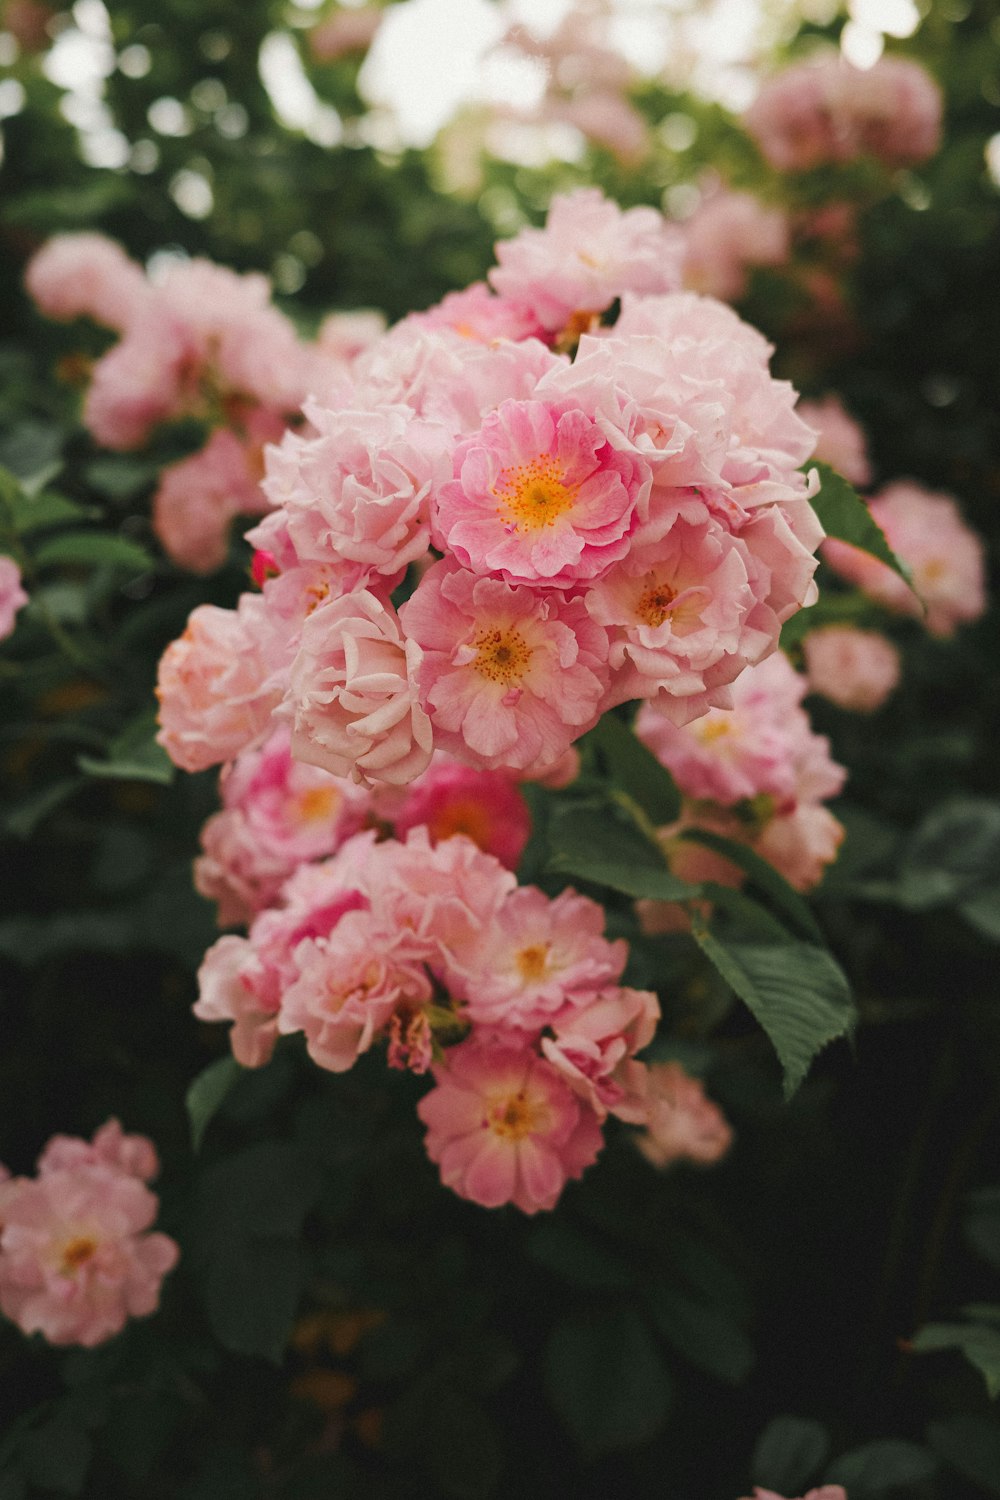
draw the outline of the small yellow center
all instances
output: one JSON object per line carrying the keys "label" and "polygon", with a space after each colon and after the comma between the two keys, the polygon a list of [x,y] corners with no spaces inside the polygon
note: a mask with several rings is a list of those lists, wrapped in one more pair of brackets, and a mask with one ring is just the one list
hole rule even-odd
{"label": "small yellow center", "polygon": [[707,744],[712,743],[729,735],[733,732],[734,726],[730,719],[720,717],[716,718],[705,718],[700,723],[696,722],[691,726],[702,742]]}
{"label": "small yellow center", "polygon": [[573,506],[580,486],[564,483],[562,466],[549,455],[539,455],[529,463],[502,470],[492,491],[500,502],[497,512],[506,523],[512,525],[519,531],[535,531],[552,525],[557,517]]}
{"label": "small yellow center", "polygon": [[68,1242],[63,1248],[61,1262],[61,1270],[63,1275],[72,1275],[90,1260],[95,1253],[98,1247],[97,1241],[91,1236],[81,1235]]}
{"label": "small yellow center", "polygon": [[931,557],[922,563],[920,570],[920,578],[922,582],[932,584],[939,582],[947,574],[947,563],[944,559]]}
{"label": "small yellow center", "polygon": [[483,1123],[493,1134],[507,1141],[519,1141],[531,1134],[538,1128],[542,1111],[530,1102],[523,1090],[498,1100],[490,1109]]}
{"label": "small yellow center", "polygon": [[335,814],[340,796],[336,786],[311,788],[299,794],[294,803],[294,816],[297,821],[304,824],[325,822],[332,819]]}
{"label": "small yellow center", "polygon": [[545,975],[548,967],[549,944],[536,944],[525,948],[519,951],[516,956],[516,964],[522,979],[527,983],[538,981]]}
{"label": "small yellow center", "polygon": [[482,633],[474,642],[477,652],[474,664],[476,670],[490,681],[511,687],[517,684],[530,664],[531,649],[516,629],[492,629]]}
{"label": "small yellow center", "polygon": [[635,612],[639,620],[654,628],[661,626],[670,613],[676,594],[670,586],[662,582],[657,582],[645,590],[636,603]]}

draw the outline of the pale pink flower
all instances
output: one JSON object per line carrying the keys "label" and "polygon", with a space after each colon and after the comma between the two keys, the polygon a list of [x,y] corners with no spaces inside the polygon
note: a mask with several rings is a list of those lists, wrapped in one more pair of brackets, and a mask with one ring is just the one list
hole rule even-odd
{"label": "pale pink flower", "polygon": [[317,62],[332,62],[346,55],[366,51],[371,44],[386,13],[384,7],[368,5],[355,8],[338,8],[308,32],[309,50]]}
{"label": "pale pink flower", "polygon": [[436,1087],[419,1102],[418,1115],[428,1128],[426,1146],[430,1159],[439,1165],[442,1182],[461,1196],[489,1208],[511,1202],[527,1214],[554,1207],[567,1180],[579,1177],[596,1158],[603,1142],[600,1126],[592,1110],[583,1105],[553,1065],[522,1048],[471,1040],[449,1049],[445,1064],[434,1069]]}
{"label": "pale pink flower", "polygon": [[368,591],[363,590],[321,606],[303,624],[299,652],[293,663],[288,700],[293,719],[293,754],[299,759],[362,782],[385,781],[399,785],[411,780],[428,766],[433,746],[432,727],[417,697],[416,681],[422,658],[419,645],[403,633],[394,610]]}
{"label": "pale pink flower", "polygon": [[131,322],[124,338],[97,362],[84,403],[83,422],[98,443],[112,450],[125,451],[141,447],[157,424],[179,416],[193,401],[192,391],[197,373],[192,348],[182,329],[151,305]]}
{"label": "pale pink flower", "polygon": [[792,811],[772,817],[752,843],[755,851],[770,863],[796,890],[809,891],[819,884],[827,866],[835,860],[845,832],[843,825],[820,803],[802,801]]}
{"label": "pale pink flower", "polygon": [[234,757],[263,733],[281,697],[281,685],[274,675],[280,665],[268,614],[259,596],[243,594],[235,611],[225,610],[212,605],[200,605],[191,613],[184,633],[168,647],[160,661],[158,688],[160,730],[157,737],[175,763],[188,771],[198,771]]}
{"label": "pale pink flower", "polygon": [[[153,504],[153,530],[173,561],[199,575],[217,570],[226,560],[231,522],[235,516],[261,514],[268,503],[260,488],[261,435],[246,442],[229,429],[216,427],[202,450],[163,469]],[[266,437],[278,438],[284,424],[275,416]]]}
{"label": "pale pink flower", "polygon": [[549,1021],[554,1035],[541,1038],[541,1050],[574,1090],[602,1120],[609,1112],[632,1123],[645,1123],[647,1086],[644,1067],[631,1059],[652,1040],[660,1012],[658,1000],[652,992],[610,986],[583,1003],[573,1001]]}
{"label": "pale pink flower", "polygon": [[[320,1066],[335,1072],[347,1071],[389,1025],[394,1015],[403,1014],[408,1021],[432,999],[433,989],[425,963],[434,953],[408,929],[387,930],[369,910],[355,910],[344,915],[327,939],[305,941],[295,951],[296,978],[282,996],[278,1027],[282,1033],[304,1032],[309,1054]],[[429,1032],[424,1046],[406,1060],[415,1072],[424,1072],[430,1062]]]}
{"label": "pale pink flower", "polygon": [[581,188],[569,194],[553,197],[544,229],[527,228],[496,247],[499,265],[488,274],[494,290],[529,307],[544,328],[556,335],[577,318],[583,327],[624,293],[648,294],[672,291],[678,286],[682,243],[680,235],[652,208],[638,207],[623,211],[595,188]]}
{"label": "pale pink flower", "polygon": [[781,209],[768,207],[750,193],[731,191],[721,187],[704,197],[697,211],[683,224],[684,244],[683,282],[691,290],[729,301],[737,301],[746,291],[749,269],[759,266],[780,266],[787,262],[790,252],[790,231],[787,217]]}
{"label": "pale pink flower", "polygon": [[818,431],[819,436],[813,456],[836,470],[857,487],[866,488],[871,482],[872,473],[865,435],[859,424],[850,416],[837,396],[830,394],[820,400],[799,402],[798,409],[799,418]]}
{"label": "pale pink flower", "polygon": [[449,438],[446,428],[416,419],[407,407],[397,406],[333,412],[308,402],[305,409],[312,430],[304,435],[287,433],[280,449],[270,449],[267,458],[269,477],[264,487],[271,500],[283,504],[288,537],[300,562],[354,562],[391,577],[428,551],[430,494],[452,477]]}
{"label": "pale pink flower", "polygon": [[162,1280],[178,1261],[178,1246],[167,1235],[149,1231],[158,1210],[158,1198],[140,1180],[149,1164],[148,1153],[112,1145],[100,1131],[94,1143],[75,1155],[67,1138],[59,1138],[52,1152],[45,1152],[37,1179],[10,1179],[3,1185],[3,1223],[0,1232],[0,1309],[26,1333],[40,1332],[50,1344],[94,1346],[119,1333],[129,1318],[146,1316],[157,1308]]}
{"label": "pale pink flower", "polygon": [[159,1174],[159,1162],[156,1150],[149,1138],[138,1134],[125,1134],[119,1121],[112,1117],[97,1130],[90,1142],[77,1137],[57,1135],[50,1138],[36,1164],[36,1171],[43,1174],[52,1170],[72,1169],[82,1165],[103,1165],[148,1183]]}
{"label": "pale pink flower", "polygon": [[646,1072],[646,1128],[636,1139],[636,1145],[649,1162],[657,1168],[663,1168],[679,1160],[686,1160],[705,1166],[715,1164],[729,1151],[733,1138],[733,1132],[720,1108],[706,1096],[702,1082],[687,1073],[678,1062],[648,1064]]}
{"label": "pale pink flower", "polygon": [[842,576],[890,610],[917,617],[922,615],[921,602],[927,608],[922,620],[930,634],[944,638],[954,635],[959,625],[977,620],[987,606],[984,547],[978,535],[967,525],[953,496],[928,490],[913,481],[901,480],[887,485],[871,500],[870,511],[893,549],[912,571],[913,590],[888,565],[848,544],[831,537],[824,546],[823,557]]}
{"label": "pale pink flower", "polygon": [[808,633],[802,643],[810,689],[846,709],[869,714],[881,706],[899,683],[901,674],[900,654],[894,644],[881,634],[852,627],[831,625]]}
{"label": "pale pink flower", "polygon": [[[800,1500],[848,1500],[847,1493],[841,1485],[824,1485],[813,1489],[803,1496]],[[744,1497],[744,1500],[784,1500],[784,1498],[773,1491],[759,1487],[754,1487],[753,1497]]]}
{"label": "pale pink flower", "polygon": [[604,908],[568,888],[552,899],[534,887],[521,887],[508,894],[482,944],[446,966],[447,983],[453,994],[464,1000],[467,1014],[477,1024],[531,1031],[541,1028],[568,1004],[582,1004],[620,977],[628,956],[624,941],[609,942],[604,936]]}
{"label": "pale pink flower", "polygon": [[10,635],[14,631],[17,612],[28,603],[29,596],[22,586],[20,569],[16,562],[8,556],[0,553],[0,641]]}
{"label": "pale pink flower", "polygon": [[475,576],[445,560],[429,570],[400,612],[405,631],[423,650],[419,679],[421,701],[431,715],[436,743],[461,759],[482,767],[522,770],[550,765],[600,717],[607,680],[607,635],[589,616],[581,601]]}
{"label": "pale pink flower", "polygon": [[857,69],[837,54],[786,67],[766,84],[742,120],[770,163],[780,170],[805,171],[825,162],[845,162],[869,155],[891,166],[912,165],[930,158],[939,148],[943,97],[937,84],[920,64],[907,58],[885,56],[867,70]]}
{"label": "pale pink flower", "polygon": [[373,346],[384,336],[387,327],[385,315],[376,309],[359,309],[352,311],[340,311],[329,314],[322,321],[316,335],[316,343],[319,350],[336,361],[350,364],[362,353]]}
{"label": "pale pink flower", "polygon": [[466,340],[491,345],[500,340],[522,341],[527,339],[544,337],[544,329],[530,310],[522,304],[492,292],[485,282],[477,282],[461,290],[449,293],[438,303],[424,311],[409,315],[405,322],[413,327],[434,328],[448,328]]}
{"label": "pale pink flower", "polygon": [[531,832],[531,819],[527,804],[512,777],[503,771],[476,769],[437,755],[426,771],[406,788],[402,800],[390,818],[397,836],[401,838],[412,828],[425,826],[433,843],[462,834],[466,835],[483,851],[494,856],[509,869],[515,870]]}
{"label": "pale pink flower", "polygon": [[58,321],[69,321],[84,315],[107,328],[124,331],[148,295],[148,284],[140,266],[129,257],[119,244],[100,233],[56,234],[29,261],[25,274],[25,286],[43,315]]}
{"label": "pale pink flower", "polygon": [[458,445],[454,460],[455,479],[440,490],[436,498],[434,535],[441,550],[452,553],[472,573],[501,573],[508,581],[568,586],[575,580],[598,577],[628,551],[630,534],[642,510],[651,483],[646,465],[612,449],[598,426],[581,410],[564,411],[540,402],[505,402],[487,418],[479,432]]}

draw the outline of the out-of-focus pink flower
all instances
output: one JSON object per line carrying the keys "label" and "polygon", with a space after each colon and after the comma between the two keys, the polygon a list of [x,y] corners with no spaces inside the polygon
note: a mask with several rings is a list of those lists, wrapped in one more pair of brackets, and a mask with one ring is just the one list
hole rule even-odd
{"label": "out-of-focus pink flower", "polygon": [[419,1102],[418,1114],[428,1128],[426,1145],[429,1157],[439,1166],[442,1182],[456,1193],[488,1208],[512,1203],[527,1214],[554,1207],[567,1180],[578,1177],[595,1160],[603,1142],[600,1126],[594,1113],[578,1099],[556,1068],[529,1050],[473,1039],[448,1050],[446,1063],[434,1069],[436,1087]]}
{"label": "out-of-focus pink flower", "polygon": [[308,32],[309,50],[317,62],[332,62],[348,54],[366,51],[373,41],[386,12],[382,6],[362,6],[358,8],[338,8]]}
{"label": "out-of-focus pink flower", "polygon": [[878,709],[898,685],[901,673],[900,654],[894,644],[881,634],[852,627],[831,625],[808,633],[802,642],[810,689],[845,709],[867,713]]}
{"label": "out-of-focus pink flower", "polygon": [[926,160],[937,151],[940,140],[942,104],[941,89],[921,65],[903,57],[883,57],[868,70],[857,69],[838,55],[793,65],[769,80],[742,118],[769,161],[780,170],[803,171],[825,162],[845,162],[869,155],[891,166],[910,165]]}
{"label": "out-of-focus pink flower", "polygon": [[513,238],[497,245],[498,266],[488,274],[495,291],[530,308],[545,329],[556,335],[577,318],[595,317],[626,292],[645,294],[674,291],[680,282],[681,236],[651,208],[639,207],[622,211],[596,188],[583,188],[553,198],[544,229],[526,228]]}
{"label": "out-of-focus pink flower", "polygon": [[158,1199],[141,1180],[156,1173],[156,1152],[146,1138],[124,1136],[114,1120],[97,1133],[92,1143],[57,1136],[42,1155],[37,1178],[8,1179],[3,1185],[3,1213],[0,1228],[0,1309],[27,1333],[40,1332],[50,1344],[94,1346],[118,1333],[130,1317],[147,1316],[157,1307],[162,1280],[178,1261],[178,1246],[165,1234],[149,1231],[158,1210]]}
{"label": "out-of-focus pink flower", "polygon": [[621,162],[633,165],[644,156],[650,141],[648,124],[640,112],[621,94],[602,89],[584,88],[576,91],[568,98],[551,97],[545,100],[541,108],[542,118],[561,120],[574,127],[595,144],[614,154]]}
{"label": "out-of-focus pink flower", "polygon": [[960,624],[973,622],[983,614],[987,605],[984,550],[981,539],[966,523],[953,496],[928,490],[915,482],[903,480],[886,485],[872,498],[870,510],[894,551],[909,566],[913,579],[913,591],[888,565],[848,544],[831,538],[824,544],[823,557],[839,574],[890,610],[919,618],[922,604],[927,607],[923,622],[930,634],[944,638],[952,637]]}
{"label": "out-of-focus pink flower", "polygon": [[413,327],[449,329],[467,340],[491,345],[501,339],[520,341],[543,336],[544,330],[536,317],[525,305],[494,293],[485,283],[477,282],[461,290],[449,293],[439,303],[424,311],[410,315],[404,322]]}
{"label": "out-of-focus pink flower", "polygon": [[439,549],[453,554],[463,566],[476,573],[499,573],[512,583],[569,586],[575,579],[597,578],[628,551],[630,534],[648,495],[650,480],[647,465],[613,449],[596,423],[580,410],[561,411],[542,402],[506,402],[490,415],[479,432],[459,445],[454,458],[455,479],[437,494],[434,533]]}
{"label": "out-of-focus pink flower", "polygon": [[404,797],[391,819],[397,836],[401,838],[412,828],[425,826],[433,843],[464,833],[484,852],[494,855],[509,869],[515,870],[531,832],[531,820],[526,801],[511,776],[501,771],[478,770],[443,757],[435,757],[428,769],[406,788]]}
{"label": "out-of-focus pink flower", "polygon": [[235,611],[225,610],[212,605],[200,605],[192,612],[184,633],[168,647],[160,662],[158,688],[160,729],[157,738],[176,764],[191,772],[231,759],[263,733],[282,693],[274,681],[275,659],[269,619],[260,597],[243,594]]}
{"label": "out-of-focus pink flower", "polygon": [[279,418],[262,410],[254,425],[257,431],[243,440],[228,428],[216,428],[201,451],[163,469],[153,505],[153,528],[162,545],[176,563],[198,574],[207,574],[221,567],[227,557],[229,528],[236,514],[253,515],[264,513],[268,503],[260,488],[262,442],[277,440],[285,426]]}
{"label": "out-of-focus pink flower", "polygon": [[6,0],[2,14],[3,28],[15,37],[21,50],[26,53],[42,52],[50,44],[48,26],[57,13],[55,8],[38,0]]}
{"label": "out-of-focus pink flower", "polygon": [[447,964],[447,977],[452,993],[465,1000],[467,1013],[476,1024],[499,1025],[530,1031],[539,1029],[568,1004],[581,1004],[621,976],[628,955],[624,942],[608,942],[604,937],[604,912],[602,906],[568,889],[552,900],[535,887],[522,887],[509,894],[483,943],[459,963]]}
{"label": "out-of-focus pink flower", "polygon": [[790,251],[790,233],[787,217],[781,209],[769,208],[752,194],[720,188],[706,196],[697,210],[683,225],[685,249],[682,281],[691,290],[729,301],[737,301],[746,291],[749,270],[754,266],[782,266],[788,259]]}
{"label": "out-of-focus pink flower", "polygon": [[28,595],[22,586],[20,569],[14,559],[0,553],[0,641],[10,635],[14,631],[17,612],[28,603]]}
{"label": "out-of-focus pink flower", "polygon": [[[29,262],[25,275],[26,288],[43,315],[58,321],[66,321],[85,316],[106,327],[120,331],[126,329],[147,296],[149,288],[141,267],[129,257],[118,243],[98,233],[58,234],[45,243]],[[5,12],[5,24],[10,27]]]}
{"label": "out-of-focus pink flower", "polygon": [[386,331],[386,321],[384,313],[374,309],[361,309],[354,311],[340,311],[329,314],[320,325],[317,335],[317,347],[333,359],[350,364],[362,353],[376,344]]}
{"label": "out-of-focus pink flower", "polygon": [[[848,1500],[847,1494],[843,1487],[838,1485],[824,1485],[813,1489],[803,1496],[800,1500]],[[755,1486],[752,1497],[743,1497],[743,1500],[785,1500],[782,1496],[770,1490]]]}
{"label": "out-of-focus pink flower", "polygon": [[485,768],[527,769],[550,766],[598,719],[607,682],[607,635],[589,616],[581,600],[565,598],[554,590],[541,594],[491,578],[479,578],[446,560],[431,567],[399,614],[406,632],[424,651],[419,673],[421,700],[431,716],[436,742],[462,759]]}
{"label": "out-of-focus pink flower", "polygon": [[831,394],[817,401],[799,402],[798,413],[801,419],[819,433],[814,457],[831,466],[857,487],[865,488],[871,483],[871,468],[865,435],[859,424],[850,416],[837,396]]}
{"label": "out-of-focus pink flower", "polygon": [[87,429],[100,444],[118,452],[138,448],[146,441],[153,426],[179,415],[193,398],[191,394],[198,370],[183,332],[169,320],[145,315],[131,321],[126,336],[96,363],[84,403],[83,418]]}
{"label": "out-of-focus pink flower", "polygon": [[701,1165],[713,1165],[729,1151],[733,1138],[733,1132],[719,1107],[706,1096],[702,1082],[687,1073],[679,1063],[648,1064],[646,1072],[646,1130],[636,1138],[637,1147],[652,1165],[663,1168],[678,1160],[688,1160]]}
{"label": "out-of-focus pink flower", "polygon": [[407,783],[428,766],[433,746],[432,726],[417,697],[416,677],[421,664],[420,645],[403,634],[395,611],[367,590],[361,590],[318,608],[303,624],[300,648],[292,668],[289,700],[293,715],[293,754],[299,759],[362,782],[384,781],[397,785]]}

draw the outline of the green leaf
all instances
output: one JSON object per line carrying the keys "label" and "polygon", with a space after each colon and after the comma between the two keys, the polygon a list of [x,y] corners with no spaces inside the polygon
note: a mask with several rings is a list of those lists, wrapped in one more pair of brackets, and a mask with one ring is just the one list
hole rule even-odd
{"label": "green leaf", "polygon": [[198,1152],[209,1124],[230,1091],[245,1071],[231,1055],[213,1062],[197,1076],[188,1088],[185,1099],[190,1125],[193,1151]]}
{"label": "green leaf", "polygon": [[664,1281],[652,1283],[647,1292],[651,1314],[658,1329],[678,1353],[698,1368],[729,1384],[738,1385],[744,1381],[754,1364],[754,1350],[748,1335],[722,1306],[702,1302],[684,1294],[682,1288]]}
{"label": "green leaf", "polygon": [[648,897],[667,901],[686,900],[698,895],[699,888],[674,876],[670,871],[658,846],[642,834],[634,823],[627,822],[611,809],[603,812],[588,808],[560,807],[551,819],[549,834],[551,870],[613,889],[633,898]]}
{"label": "green leaf", "polygon": [[783,1068],[785,1097],[790,1098],[804,1079],[813,1058],[829,1042],[849,1032],[856,1016],[846,977],[828,952],[811,944],[795,941],[784,944],[759,944],[720,939],[696,918],[691,929],[699,946],[759,1022],[771,1040]]}
{"label": "green leaf", "polygon": [[784,879],[772,865],[747,846],[706,829],[691,827],[680,830],[678,836],[700,844],[722,855],[746,873],[752,883],[769,901],[772,907],[784,918],[791,929],[810,943],[823,943],[823,935],[810,908],[799,893]]}
{"label": "green leaf", "polygon": [[825,1476],[826,1483],[841,1483],[853,1500],[868,1500],[868,1496],[878,1496],[888,1490],[918,1483],[930,1477],[937,1467],[935,1457],[924,1448],[906,1441],[888,1439],[875,1441],[853,1450],[839,1458]]}
{"label": "green leaf", "polygon": [[828,1455],[830,1444],[826,1430],[819,1421],[783,1415],[771,1421],[760,1436],[754,1451],[751,1468],[754,1483],[789,1494],[805,1490],[808,1483],[817,1473]]}
{"label": "green leaf", "polygon": [[44,1489],[72,1496],[78,1495],[82,1488],[92,1458],[92,1443],[88,1434],[79,1427],[56,1416],[28,1436],[23,1444],[22,1459],[30,1482]]}
{"label": "green leaf", "polygon": [[109,746],[106,761],[85,755],[77,757],[77,766],[89,776],[109,779],[142,781],[162,785],[170,785],[176,773],[176,769],[162,746],[156,740],[157,724],[154,714],[144,713],[127,727]]}
{"label": "green leaf", "polygon": [[130,539],[117,534],[93,531],[78,531],[55,537],[43,544],[35,553],[35,563],[39,568],[58,565],[86,565],[107,566],[135,573],[151,571],[155,566],[155,560],[146,549]]}
{"label": "green leaf", "polygon": [[25,491],[13,509],[14,524],[18,532],[23,534],[53,526],[96,518],[101,514],[97,508],[84,506],[61,495],[50,491],[44,491],[35,498],[30,498]]}
{"label": "green leaf", "polygon": [[550,1217],[534,1227],[528,1242],[528,1252],[532,1259],[572,1285],[595,1290],[627,1287],[633,1279],[631,1269],[621,1256],[612,1253],[592,1237],[557,1217]]}
{"label": "green leaf", "polygon": [[559,1324],[549,1339],[544,1360],[546,1386],[550,1401],[570,1433],[591,1456],[641,1445],[657,1434],[667,1415],[671,1398],[671,1381],[657,1346],[644,1320],[630,1307],[603,1306]]}
{"label": "green leaf", "polygon": [[1000,1394],[1000,1329],[980,1324],[931,1324],[921,1328],[911,1341],[911,1349],[918,1354],[956,1349],[982,1374],[991,1400]]}
{"label": "green leaf", "polygon": [[1000,1188],[993,1187],[980,1190],[970,1195],[964,1225],[966,1238],[973,1248],[994,1268],[1000,1269]]}
{"label": "green leaf", "polygon": [[3,823],[8,832],[21,839],[28,839],[49,814],[87,783],[83,777],[64,778],[47,785],[19,803],[8,812]]}
{"label": "green leaf", "polygon": [[882,530],[872,516],[869,508],[846,479],[823,462],[809,463],[809,468],[818,470],[820,480],[820,490],[811,503],[828,535],[849,543],[872,555],[887,565],[908,583],[912,584],[912,576],[909,568],[890,547]]}
{"label": "green leaf", "polygon": [[[903,847],[898,878],[898,902],[910,909],[919,910],[961,902],[967,904],[986,891],[988,909],[990,888],[995,889],[1000,878],[1000,801],[979,797],[956,797],[938,806],[927,816]],[[993,920],[1000,925],[1000,911]]]}
{"label": "green leaf", "polygon": [[616,715],[607,713],[587,738],[597,747],[604,762],[611,784],[636,802],[655,827],[671,823],[679,817],[681,802],[679,791],[668,771],[627,725]]}
{"label": "green leaf", "polygon": [[931,1423],[927,1435],[929,1444],[941,1458],[961,1475],[994,1495],[1000,1495],[1000,1423],[994,1417],[966,1414]]}

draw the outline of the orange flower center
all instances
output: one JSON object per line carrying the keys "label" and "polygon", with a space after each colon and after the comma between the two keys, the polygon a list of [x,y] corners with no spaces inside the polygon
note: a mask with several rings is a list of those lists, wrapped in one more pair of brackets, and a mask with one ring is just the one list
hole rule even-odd
{"label": "orange flower center", "polygon": [[531,649],[516,629],[503,630],[498,628],[483,632],[474,642],[478,652],[473,666],[479,673],[490,681],[509,687],[517,684],[530,664]]}
{"label": "orange flower center", "polygon": [[480,849],[487,850],[492,832],[492,824],[488,811],[479,803],[469,800],[456,800],[442,808],[429,825],[434,838],[439,841],[461,834],[467,835]]}
{"label": "orange flower center", "polygon": [[642,622],[655,628],[661,626],[670,612],[677,593],[664,582],[657,582],[643,592],[636,604],[635,613]]}
{"label": "orange flower center", "polygon": [[518,970],[523,980],[527,983],[538,981],[545,975],[548,965],[549,945],[544,943],[529,946],[519,951],[516,956],[516,962]]}
{"label": "orange flower center", "polygon": [[60,1269],[64,1275],[72,1275],[90,1260],[97,1250],[99,1244],[92,1236],[81,1235],[68,1242],[63,1249]]}
{"label": "orange flower center", "polygon": [[527,464],[503,469],[492,491],[501,503],[497,512],[507,524],[513,524],[518,531],[536,531],[553,524],[556,518],[572,507],[576,499],[579,486],[565,484],[561,467],[551,455],[539,455]]}
{"label": "orange flower center", "polygon": [[538,1130],[544,1118],[544,1108],[532,1103],[526,1096],[523,1089],[516,1093],[499,1099],[490,1109],[484,1123],[493,1134],[507,1141],[519,1141]]}
{"label": "orange flower center", "polygon": [[340,794],[335,786],[311,788],[299,794],[294,803],[294,815],[300,823],[318,823],[332,818],[336,810]]}

